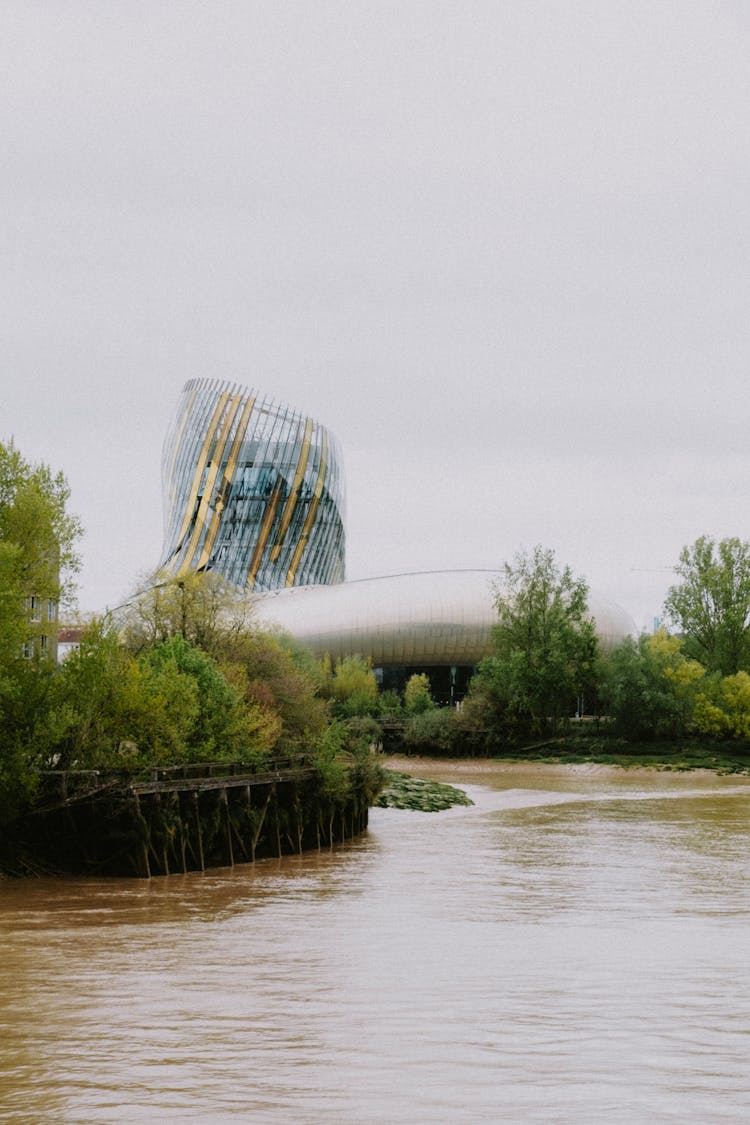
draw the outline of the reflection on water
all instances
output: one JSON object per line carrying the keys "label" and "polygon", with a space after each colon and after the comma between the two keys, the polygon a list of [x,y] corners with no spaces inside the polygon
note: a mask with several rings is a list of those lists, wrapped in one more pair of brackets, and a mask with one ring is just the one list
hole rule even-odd
{"label": "reflection on water", "polygon": [[227,1121],[396,1123],[401,1122],[741,1122],[750,1116],[750,985],[747,969],[750,786],[735,779],[505,773],[467,787],[477,805],[440,814],[374,809],[368,836],[334,850],[227,870],[150,881],[51,881],[0,884],[3,959],[0,963],[0,1120],[39,1122]]}

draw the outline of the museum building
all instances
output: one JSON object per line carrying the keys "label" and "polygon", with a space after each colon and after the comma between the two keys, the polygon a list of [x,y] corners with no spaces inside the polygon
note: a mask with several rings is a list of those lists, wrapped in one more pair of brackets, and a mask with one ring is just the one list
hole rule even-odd
{"label": "museum building", "polygon": [[[345,582],[344,474],[338,442],[323,425],[246,387],[218,380],[196,379],[185,384],[173,423],[166,437],[162,461],[165,538],[161,568],[175,578],[192,571],[215,571],[237,586],[256,591],[259,622],[282,629],[317,654],[336,659],[358,654],[370,659],[382,686],[400,689],[413,672],[427,672],[437,701],[454,702],[462,698],[476,664],[490,652],[491,629],[497,620],[495,597],[501,571],[459,570],[400,574]],[[636,631],[630,617],[618,606],[589,591],[589,607],[601,644],[606,650]]]}
{"label": "museum building", "polygon": [[186,383],[163,448],[162,468],[165,536],[161,568],[175,578],[192,571],[217,571],[237,586],[262,591],[289,586],[340,582],[344,579],[345,551],[343,471],[337,442],[328,429],[317,422],[246,387],[218,380],[196,379]]}

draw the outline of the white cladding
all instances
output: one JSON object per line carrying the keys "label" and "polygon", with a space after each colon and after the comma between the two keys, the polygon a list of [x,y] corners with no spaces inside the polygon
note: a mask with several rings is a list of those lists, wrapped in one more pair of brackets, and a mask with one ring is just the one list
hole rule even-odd
{"label": "white cladding", "polygon": [[[499,572],[483,570],[416,572],[322,586],[300,586],[259,595],[255,602],[260,624],[277,626],[319,655],[328,654],[333,659],[355,654],[370,657],[374,666],[395,665],[446,665],[473,666],[489,653],[491,628],[497,621],[493,587],[501,578]],[[636,633],[634,623],[620,607],[589,591],[589,607],[601,644],[605,649]]]}

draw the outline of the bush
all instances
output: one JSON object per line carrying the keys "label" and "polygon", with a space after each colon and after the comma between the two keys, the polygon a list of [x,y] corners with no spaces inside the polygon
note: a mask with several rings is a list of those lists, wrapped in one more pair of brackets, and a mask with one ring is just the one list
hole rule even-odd
{"label": "bush", "polygon": [[602,697],[606,712],[612,722],[615,733],[631,741],[647,741],[660,738],[683,737],[691,727],[698,686],[705,676],[705,668],[684,655],[680,639],[669,636],[662,630],[653,636],[642,635],[637,642],[628,639],[611,653],[604,666]]}
{"label": "bush", "polygon": [[746,740],[750,739],[750,675],[743,671],[723,678],[712,677],[697,697],[694,710],[694,727],[701,734],[713,737],[723,737]]}
{"label": "bush", "polygon": [[414,673],[406,683],[404,694],[404,704],[406,711],[410,714],[419,714],[431,709],[435,706],[431,694],[430,682],[428,676],[423,673]]}
{"label": "bush", "polygon": [[453,752],[455,745],[455,712],[449,708],[436,708],[411,715],[406,721],[402,738],[404,747],[407,753],[443,756],[448,756]]}

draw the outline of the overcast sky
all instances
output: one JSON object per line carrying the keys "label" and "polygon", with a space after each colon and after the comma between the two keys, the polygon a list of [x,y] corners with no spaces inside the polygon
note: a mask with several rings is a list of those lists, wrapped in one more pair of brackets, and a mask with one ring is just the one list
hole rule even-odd
{"label": "overcast sky", "polygon": [[659,610],[681,547],[703,533],[750,538],[747,380],[750,354],[750,7],[744,2],[461,0],[204,2],[1,2],[0,7],[0,275],[2,280],[0,438],[66,472],[85,530],[79,602],[84,611],[115,605],[158,560],[161,546],[161,444],[185,379],[206,376],[244,382],[312,414],[335,430],[343,447],[348,491],[348,578],[426,568],[495,567],[519,549],[541,542],[644,624]]}

